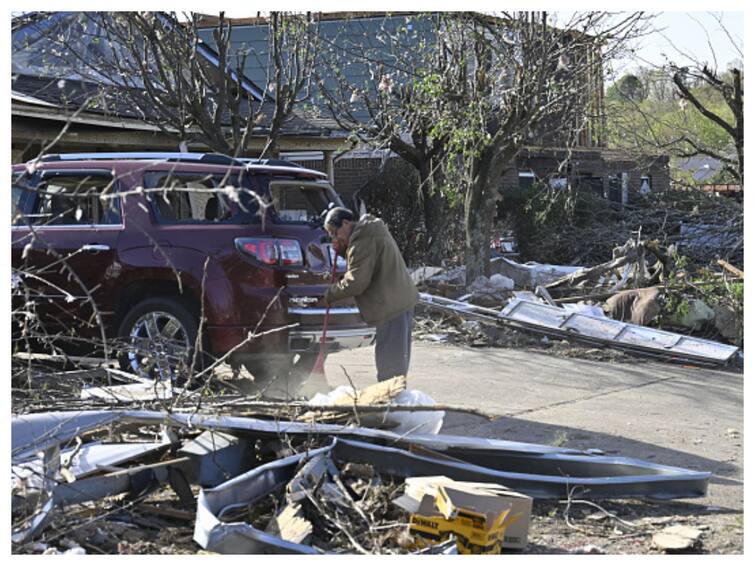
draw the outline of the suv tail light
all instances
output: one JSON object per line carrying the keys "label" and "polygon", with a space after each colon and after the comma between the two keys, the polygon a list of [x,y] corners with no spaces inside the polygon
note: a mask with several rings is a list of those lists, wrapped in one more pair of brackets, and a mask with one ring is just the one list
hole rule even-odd
{"label": "suv tail light", "polygon": [[298,240],[263,238],[236,238],[235,243],[238,250],[243,254],[251,257],[263,264],[273,266],[299,267],[303,266],[303,255]]}

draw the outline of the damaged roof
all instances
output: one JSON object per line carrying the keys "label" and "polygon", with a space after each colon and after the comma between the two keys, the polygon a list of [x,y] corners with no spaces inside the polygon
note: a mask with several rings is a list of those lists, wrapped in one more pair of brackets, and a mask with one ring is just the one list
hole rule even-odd
{"label": "damaged roof", "polygon": [[[119,84],[118,77],[98,71],[97,61],[107,61],[125,54],[125,48],[107,40],[96,19],[82,12],[54,12],[50,13],[31,13],[13,19],[11,77],[13,114],[23,114],[23,106],[43,106],[60,111],[48,111],[49,119],[67,119],[77,112],[77,122],[87,122],[86,116],[95,117],[99,124],[103,119],[121,127],[125,127],[124,119],[155,123],[160,117],[157,109],[150,112],[151,104],[134,105],[132,99],[142,97],[148,100],[146,91],[142,88],[133,88],[134,80]],[[239,112],[241,116],[257,114],[255,133],[264,134],[269,128],[276,107],[270,95],[245,76],[238,81],[247,94],[241,99]],[[294,110],[280,132],[285,136],[345,137],[333,119],[311,115]],[[218,55],[206,43],[200,42],[196,51],[210,65],[218,67]],[[225,125],[231,125],[231,115],[227,110],[220,120]],[[79,57],[75,53],[86,53],[87,61]],[[166,16],[157,13],[166,22],[170,21]],[[98,13],[98,17],[108,18],[107,14]],[[123,95],[124,89],[128,89],[128,96]]]}

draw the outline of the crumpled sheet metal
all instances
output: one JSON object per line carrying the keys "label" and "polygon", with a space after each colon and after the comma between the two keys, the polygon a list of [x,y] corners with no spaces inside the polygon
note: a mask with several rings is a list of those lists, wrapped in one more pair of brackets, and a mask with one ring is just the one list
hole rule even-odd
{"label": "crumpled sheet metal", "polygon": [[301,461],[330,451],[332,446],[294,455],[260,466],[214,488],[200,491],[197,502],[197,518],[195,523],[194,540],[205,549],[223,554],[320,554],[313,547],[287,541],[259,530],[247,523],[239,522],[223,523],[222,518],[223,514],[236,508],[243,507],[260,499],[288,483],[294,476]]}
{"label": "crumpled sheet metal", "polygon": [[[658,499],[687,498],[704,496],[707,492],[707,485],[711,474],[657,464],[636,459],[615,457],[562,454],[547,454],[524,460],[532,472],[518,472],[500,468],[509,466],[508,456],[487,454],[483,460],[487,466],[480,465],[481,460],[469,452],[464,462],[443,459],[444,454],[437,458],[418,454],[396,448],[380,447],[360,441],[338,439],[333,452],[337,460],[342,456],[349,461],[363,462],[369,459],[374,447],[390,453],[384,466],[385,472],[397,475],[444,475],[459,481],[488,482],[498,483],[537,499],[564,499],[572,492],[582,498],[614,498],[651,497]],[[581,475],[567,473],[570,468]]]}
{"label": "crumpled sheet metal", "polygon": [[[532,474],[511,474],[471,464],[414,454],[405,450],[352,440],[337,438],[327,447],[291,456],[262,466],[214,488],[200,492],[194,538],[204,548],[210,551],[226,554],[259,553],[296,553],[307,554],[318,553],[313,547],[289,542],[261,531],[244,522],[222,523],[222,513],[237,508],[243,508],[282,487],[293,478],[300,462],[320,454],[327,454],[338,463],[356,462],[371,464],[376,472],[401,477],[442,475],[461,481],[501,483],[518,490],[515,478],[532,485],[537,492],[545,485],[552,490],[550,494],[565,498],[572,487],[581,485],[607,494],[606,487],[610,491],[612,479],[621,482],[621,478],[540,478]],[[659,478],[649,474],[628,478],[640,494],[661,493],[655,483]],[[677,469],[680,473],[690,471]]]}
{"label": "crumpled sheet metal", "polygon": [[587,454],[582,451],[568,448],[477,437],[450,435],[425,435],[421,434],[399,435],[387,431],[334,424],[317,424],[287,421],[274,421],[243,417],[239,417],[129,410],[63,411],[14,416],[12,420],[12,458],[14,462],[28,459],[46,447],[64,443],[87,431],[116,422],[131,422],[143,424],[160,424],[209,430],[238,431],[250,431],[268,434],[309,434],[342,435],[380,440],[386,442],[403,444],[416,443],[434,450],[442,451],[452,447],[461,448],[499,450],[541,454],[556,453]]}
{"label": "crumpled sheet metal", "polygon": [[658,498],[700,497],[706,494],[710,473],[693,471],[630,458],[604,456],[563,448],[482,438],[439,435],[407,435],[400,437],[390,432],[364,428],[281,421],[268,421],[251,418],[169,413],[149,411],[94,411],[74,413],[49,413],[37,419],[13,419],[12,444],[15,452],[20,443],[33,452],[44,448],[29,443],[39,429],[48,432],[41,441],[46,446],[63,443],[84,431],[86,426],[99,426],[103,423],[119,420],[140,423],[225,431],[234,434],[246,433],[274,439],[284,434],[292,435],[348,438],[382,445],[431,450],[466,462],[495,473],[496,481],[536,498],[563,498],[568,487],[581,485],[590,489],[581,497],[633,497],[650,496]]}
{"label": "crumpled sheet metal", "polygon": [[[72,448],[60,451],[61,464],[67,468],[75,478],[80,479],[98,471],[104,467],[116,465],[167,447],[169,444],[165,442],[151,443],[129,443],[103,444],[99,442],[93,442],[77,448]],[[27,487],[36,488],[42,488],[44,476],[44,459],[40,457],[17,465],[12,465],[11,482],[23,481]]]}
{"label": "crumpled sheet metal", "polygon": [[36,453],[49,447],[66,442],[80,434],[122,419],[124,415],[124,411],[106,411],[71,411],[38,413],[26,415],[20,415],[12,417],[11,442],[11,453],[13,462],[22,461],[35,457]]}
{"label": "crumpled sheet metal", "polygon": [[55,482],[54,477],[60,465],[60,448],[56,445],[47,448],[43,451],[41,467],[42,479],[42,487],[36,511],[33,515],[29,517],[25,524],[12,526],[11,533],[11,542],[20,543],[33,537],[44,529],[50,520],[51,512],[55,505],[54,496]]}

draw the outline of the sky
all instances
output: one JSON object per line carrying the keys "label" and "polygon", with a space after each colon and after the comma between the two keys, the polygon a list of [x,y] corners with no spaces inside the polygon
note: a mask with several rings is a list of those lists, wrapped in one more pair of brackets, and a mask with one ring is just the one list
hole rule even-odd
{"label": "sky", "polygon": [[618,61],[617,69],[625,67],[627,71],[638,65],[663,65],[667,57],[678,64],[690,63],[692,58],[714,65],[724,70],[730,62],[738,59],[743,60],[744,12],[660,12],[653,20],[653,29],[657,32],[640,40],[635,53],[636,61],[626,60]]}

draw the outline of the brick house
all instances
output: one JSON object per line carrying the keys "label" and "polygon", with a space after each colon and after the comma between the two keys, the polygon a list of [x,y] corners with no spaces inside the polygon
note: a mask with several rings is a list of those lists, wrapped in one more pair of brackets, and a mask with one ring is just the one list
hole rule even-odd
{"label": "brick house", "polygon": [[[667,156],[648,156],[640,161],[605,147],[602,134],[605,121],[603,102],[604,84],[599,72],[585,78],[592,86],[590,117],[578,140],[579,146],[567,149],[549,136],[547,127],[531,138],[531,145],[524,148],[517,159],[516,169],[506,171],[501,191],[537,181],[589,188],[614,201],[627,203],[644,191],[666,191],[669,185]],[[431,15],[409,12],[334,12],[319,14],[319,33],[326,41],[344,51],[357,46],[373,60],[384,61],[389,66],[396,57],[410,56],[411,41],[429,31],[428,19]],[[352,151],[336,154],[333,170],[336,187],[347,202],[370,179],[379,174],[387,159],[400,159],[387,151],[371,151],[362,147]],[[268,48],[267,25],[262,18],[240,18],[228,20],[232,27],[231,38],[235,48],[252,50],[257,56],[245,59],[245,74],[259,82],[265,80],[265,62]],[[360,85],[369,79],[369,70],[357,57],[343,68],[344,77],[353,84]],[[326,156],[315,151],[304,154],[290,154],[286,157],[312,168],[325,170]],[[217,25],[217,18],[207,15],[200,21],[200,28],[205,27],[203,38],[212,43],[212,28]],[[387,47],[380,35],[387,30],[392,39],[405,37],[407,44],[396,49]]]}

